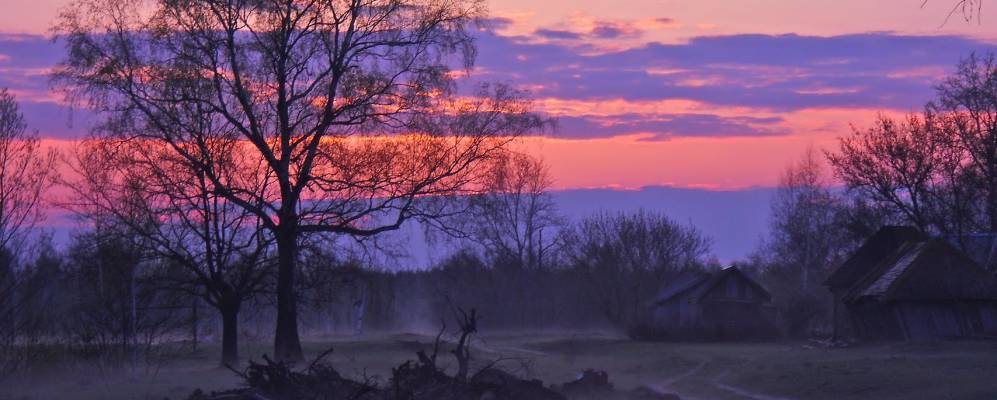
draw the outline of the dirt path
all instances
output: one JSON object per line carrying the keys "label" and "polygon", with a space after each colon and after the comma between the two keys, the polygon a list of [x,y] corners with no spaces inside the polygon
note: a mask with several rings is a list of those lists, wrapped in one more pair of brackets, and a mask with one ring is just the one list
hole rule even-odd
{"label": "dirt path", "polygon": [[699,400],[698,398],[676,390],[673,386],[677,383],[700,372],[709,362],[704,361],[699,364],[682,373],[676,375],[656,384],[651,384],[646,387],[659,394],[673,394],[677,395],[684,400]]}
{"label": "dirt path", "polygon": [[710,384],[719,389],[752,400],[795,400],[788,398],[769,395],[752,391],[720,382],[720,380],[728,374],[728,372],[724,372],[714,378],[710,382]]}
{"label": "dirt path", "polygon": [[725,391],[753,400],[794,400],[789,398],[772,396],[751,391],[714,381],[711,383],[716,387]]}
{"label": "dirt path", "polygon": [[[684,400],[700,400],[700,399],[687,393],[676,390],[673,386],[682,381],[699,373],[708,365],[706,360],[682,373],[678,374],[658,383],[649,385],[646,387],[660,394],[673,394],[677,395]],[[722,374],[708,381],[708,384],[720,390],[744,399],[755,400],[794,400],[788,398],[773,396],[748,390],[720,382],[719,380],[727,374],[722,372]]]}

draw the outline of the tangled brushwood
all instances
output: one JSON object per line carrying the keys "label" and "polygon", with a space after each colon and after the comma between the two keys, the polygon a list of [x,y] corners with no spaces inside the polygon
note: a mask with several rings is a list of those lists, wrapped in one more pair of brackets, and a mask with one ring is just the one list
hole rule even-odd
{"label": "tangled brushwood", "polygon": [[477,331],[478,314],[474,308],[467,312],[460,308],[451,306],[459,331],[451,353],[457,360],[457,373],[451,377],[436,362],[443,344],[442,338],[446,331],[446,325],[441,329],[430,352],[418,351],[416,360],[409,360],[391,370],[391,378],[385,385],[370,377],[364,377],[360,380],[345,378],[323,359],[332,351],[323,353],[304,369],[296,370],[292,364],[273,360],[265,355],[262,363],[253,362],[243,371],[235,371],[245,382],[246,388],[209,393],[198,391],[189,396],[187,400],[566,400],[570,399],[633,400],[676,400],[678,396],[641,389],[625,393],[614,390],[606,372],[587,370],[576,380],[559,386],[546,387],[541,380],[524,379],[496,367],[497,362],[490,363],[473,374],[469,372],[471,353],[470,348],[471,338]]}
{"label": "tangled brushwood", "polygon": [[264,358],[265,363],[251,363],[245,372],[240,373],[245,380],[248,388],[205,394],[197,391],[187,399],[192,400],[365,400],[493,399],[556,400],[567,399],[563,395],[544,387],[540,381],[528,381],[517,378],[510,374],[494,369],[483,370],[466,381],[462,381],[444,373],[434,366],[418,361],[408,361],[393,369],[390,381],[385,385],[378,385],[371,379],[358,381],[345,378],[326,363],[317,363],[302,371],[295,371],[291,365]]}
{"label": "tangled brushwood", "polygon": [[237,373],[245,380],[246,388],[209,393],[198,391],[189,396],[187,400],[567,400],[571,399],[666,400],[678,399],[677,395],[656,393],[646,389],[624,392],[614,391],[605,372],[586,371],[579,380],[558,386],[545,387],[542,381],[524,379],[494,367],[482,369],[465,380],[447,374],[435,365],[420,361],[408,361],[393,369],[391,379],[384,385],[377,384],[373,379],[353,380],[344,377],[328,364],[321,362],[314,363],[303,370],[295,370],[292,365],[265,358],[263,363],[251,362],[247,370]]}

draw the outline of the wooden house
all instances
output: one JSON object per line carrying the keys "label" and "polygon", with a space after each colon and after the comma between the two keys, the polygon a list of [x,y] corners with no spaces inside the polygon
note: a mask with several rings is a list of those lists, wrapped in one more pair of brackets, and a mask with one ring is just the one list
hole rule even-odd
{"label": "wooden house", "polygon": [[824,282],[835,298],[834,314],[835,336],[871,340],[914,340],[975,337],[997,334],[997,283],[992,275],[969,257],[946,240],[927,237],[912,227],[884,227],[870,238]]}
{"label": "wooden house", "polygon": [[778,331],[775,324],[775,313],[771,303],[771,293],[736,267],[731,267],[720,271],[710,273],[700,272],[681,275],[659,293],[654,304],[653,330],[658,337],[704,340],[735,339],[755,339],[775,336]]}

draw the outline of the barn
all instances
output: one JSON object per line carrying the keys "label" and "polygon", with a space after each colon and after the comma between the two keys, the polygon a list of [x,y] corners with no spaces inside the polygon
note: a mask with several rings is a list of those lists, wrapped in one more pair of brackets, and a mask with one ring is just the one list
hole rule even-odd
{"label": "barn", "polygon": [[707,340],[752,339],[772,337],[777,334],[774,308],[771,303],[771,293],[736,267],[730,267],[720,271],[688,273],[680,276],[659,292],[654,305],[654,331],[658,337]]}
{"label": "barn", "polygon": [[825,284],[833,294],[835,336],[841,338],[855,338],[869,340],[923,340],[988,336],[997,334],[997,285],[994,276],[945,239],[927,237],[912,227],[887,226],[881,229],[871,237],[849,258],[828,277]]}

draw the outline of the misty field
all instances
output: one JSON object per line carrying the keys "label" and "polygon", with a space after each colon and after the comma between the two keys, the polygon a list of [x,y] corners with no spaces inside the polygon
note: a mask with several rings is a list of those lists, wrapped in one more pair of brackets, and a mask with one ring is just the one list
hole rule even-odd
{"label": "misty field", "polygon": [[[476,342],[476,356],[478,364],[497,362],[509,371],[543,380],[547,384],[572,380],[579,371],[589,368],[606,370],[615,386],[625,389],[646,386],[658,392],[679,394],[684,399],[900,399],[923,398],[993,399],[997,392],[997,342],[954,342],[870,344],[838,349],[815,348],[804,343],[664,343],[636,342],[608,335],[505,334],[485,336]],[[0,399],[143,399],[184,398],[197,387],[208,390],[236,387],[240,381],[231,371],[216,366],[217,348],[205,347],[194,353],[156,363],[142,362],[135,369],[105,368],[94,362],[78,362],[74,368],[36,372],[15,385],[0,388]],[[313,356],[331,347],[335,350],[328,358],[342,374],[383,378],[390,373],[390,368],[431,347],[433,337],[411,334],[358,337],[325,337],[306,341],[306,352]],[[244,347],[244,354],[262,354],[268,346],[264,343]],[[446,366],[450,355],[440,354]]]}

